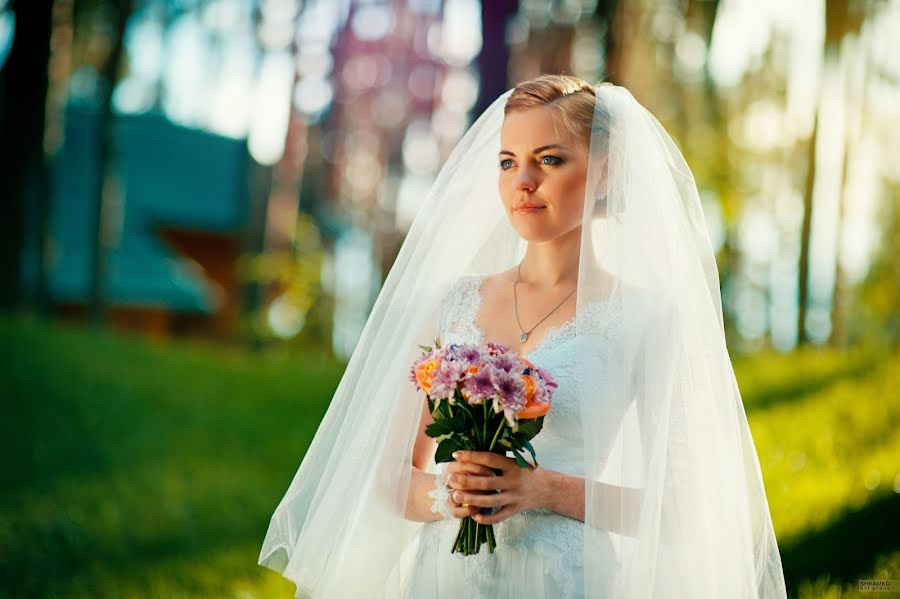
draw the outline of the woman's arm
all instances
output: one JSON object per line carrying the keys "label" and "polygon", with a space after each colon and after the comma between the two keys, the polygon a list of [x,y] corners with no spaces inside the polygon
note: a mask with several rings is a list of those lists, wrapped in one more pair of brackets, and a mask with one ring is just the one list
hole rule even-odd
{"label": "woman's arm", "polygon": [[[599,481],[592,481],[593,503],[603,507],[597,510],[599,523],[602,528],[614,533],[627,536],[635,536],[642,498],[642,489],[615,485]],[[542,481],[545,493],[544,507],[565,516],[584,522],[586,490],[584,478],[539,468],[543,472]],[[641,439],[645,442],[646,427],[643,401],[637,401],[637,421]]]}
{"label": "woman's arm", "polygon": [[425,434],[425,428],[434,421],[428,407],[427,401],[422,401],[422,413],[413,451],[411,478],[406,510],[406,518],[410,520],[424,522],[440,520],[443,516],[430,510],[433,500],[428,493],[435,488],[435,475],[424,471],[435,452],[437,444],[435,439]]}
{"label": "woman's arm", "polygon": [[436,521],[442,519],[442,515],[431,511],[430,508],[434,500],[427,494],[435,488],[435,475],[430,473],[424,472],[414,466],[411,473],[410,486],[408,497],[405,517],[409,520],[421,522],[425,522]]}
{"label": "woman's arm", "polygon": [[545,498],[541,506],[565,516],[583,522],[585,518],[585,479],[577,476],[568,475],[557,471],[543,469],[539,467],[535,472],[540,472],[542,486],[545,490]]}
{"label": "woman's arm", "polygon": [[[594,503],[602,505],[599,524],[601,528],[620,535],[635,536],[637,519],[641,498],[641,489],[615,485],[593,480]],[[586,491],[584,478],[550,470],[539,469],[542,473],[542,485],[545,491],[544,507],[562,515],[584,522],[585,518],[585,501]]]}

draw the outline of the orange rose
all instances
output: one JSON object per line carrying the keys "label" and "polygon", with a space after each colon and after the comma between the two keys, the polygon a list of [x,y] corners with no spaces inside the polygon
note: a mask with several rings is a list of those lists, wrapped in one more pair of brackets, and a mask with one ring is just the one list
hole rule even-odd
{"label": "orange rose", "polygon": [[532,376],[523,374],[521,377],[525,385],[525,393],[526,405],[533,400],[536,387],[536,382]]}
{"label": "orange rose", "polygon": [[525,384],[526,398],[526,404],[524,408],[516,414],[517,420],[539,418],[544,415],[549,411],[551,404],[547,402],[539,401],[535,400],[534,395],[535,395],[536,383],[533,377],[529,375],[521,375]]}
{"label": "orange rose", "polygon": [[433,379],[435,370],[437,369],[440,364],[440,360],[436,357],[419,363],[416,367],[415,372],[417,383],[425,392],[425,393],[430,395],[430,391],[431,383]]}

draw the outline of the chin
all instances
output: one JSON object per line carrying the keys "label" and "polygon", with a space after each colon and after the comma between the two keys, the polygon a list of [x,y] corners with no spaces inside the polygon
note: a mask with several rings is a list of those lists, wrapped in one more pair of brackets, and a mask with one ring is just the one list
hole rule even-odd
{"label": "chin", "polygon": [[524,240],[530,242],[543,242],[553,240],[560,236],[561,232],[554,230],[550,230],[546,228],[528,227],[527,228],[517,227],[516,230],[519,236]]}

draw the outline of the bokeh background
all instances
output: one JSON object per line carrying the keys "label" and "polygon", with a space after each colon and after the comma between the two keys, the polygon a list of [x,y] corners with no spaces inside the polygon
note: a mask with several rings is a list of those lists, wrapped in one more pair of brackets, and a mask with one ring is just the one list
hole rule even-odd
{"label": "bokeh background", "polygon": [[900,84],[900,2],[894,0],[97,0],[0,0],[0,278],[0,598],[290,598],[294,585],[255,564],[266,526],[316,429],[405,234],[451,147],[492,100],[517,82],[550,71],[625,85],[668,128],[694,171],[719,265],[729,346],[759,457],[791,597],[869,597],[857,589],[859,579],[900,580]]}

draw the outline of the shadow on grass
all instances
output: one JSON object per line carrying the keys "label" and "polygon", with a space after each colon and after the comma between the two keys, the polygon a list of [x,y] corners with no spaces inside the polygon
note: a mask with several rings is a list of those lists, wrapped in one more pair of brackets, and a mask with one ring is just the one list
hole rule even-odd
{"label": "shadow on grass", "polygon": [[789,597],[797,597],[799,585],[804,581],[810,581],[827,574],[833,581],[854,584],[873,570],[879,556],[900,550],[900,537],[897,533],[896,524],[900,519],[900,494],[889,491],[876,496],[859,509],[846,512],[824,529],[811,532],[790,540],[779,543]]}
{"label": "shadow on grass", "polygon": [[[80,490],[39,498],[39,507],[23,506],[21,513],[0,512],[0,574],[5,592],[16,598],[56,598],[63,589],[93,583],[115,584],[115,575],[137,587],[141,582],[178,585],[186,589],[207,585],[206,592],[213,593],[213,586],[239,576],[260,577],[254,551],[244,550],[246,561],[237,563],[237,571],[222,571],[220,582],[210,573],[209,557],[234,547],[251,548],[258,552],[272,512],[290,480],[293,465],[279,467],[279,477],[259,474],[266,464],[234,461],[209,456],[167,469],[147,467],[135,473],[124,472],[83,482]],[[191,563],[197,564],[198,580],[192,580],[183,570]],[[181,564],[180,573],[160,566],[174,563]],[[94,596],[118,597],[115,593]]]}
{"label": "shadow on grass", "polygon": [[860,381],[869,377],[882,365],[888,356],[882,358],[872,358],[864,360],[856,360],[842,368],[833,370],[817,376],[807,378],[799,376],[791,380],[779,381],[777,385],[752,390],[742,394],[745,410],[748,414],[755,411],[762,411],[780,404],[798,402],[810,396],[821,392],[830,386],[839,382]]}

